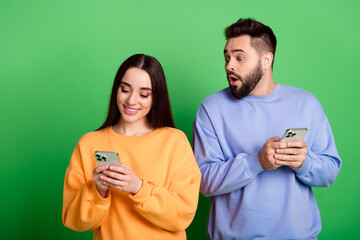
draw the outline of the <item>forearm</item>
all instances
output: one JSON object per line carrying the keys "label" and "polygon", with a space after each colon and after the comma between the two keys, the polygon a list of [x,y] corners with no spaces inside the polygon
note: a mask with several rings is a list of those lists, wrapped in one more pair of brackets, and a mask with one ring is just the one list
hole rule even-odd
{"label": "forearm", "polygon": [[320,120],[314,135],[314,138],[306,156],[306,159],[300,169],[299,168],[296,172],[298,179],[308,186],[317,187],[327,187],[331,185],[336,179],[341,167],[342,162],[337,151],[334,138],[328,121],[324,113],[322,113],[321,122]]}
{"label": "forearm", "polygon": [[296,174],[299,180],[305,184],[312,187],[329,187],[335,180],[340,170],[341,165],[341,161],[338,156],[320,155],[316,154],[313,152],[309,151],[303,164],[301,168],[296,171]]}
{"label": "forearm", "polygon": [[193,181],[169,190],[161,186],[156,185],[150,182],[143,181],[143,186],[137,194],[131,197],[133,200],[135,209],[145,218],[153,224],[170,231],[180,231],[186,229],[193,219],[196,211],[198,201],[199,189],[200,173],[199,177]]}
{"label": "forearm", "polygon": [[223,152],[216,134],[215,135],[214,130],[198,121],[194,123],[193,135],[194,141],[194,154],[202,175],[200,191],[205,196],[214,196],[229,193],[237,190],[247,185],[255,178],[257,174],[264,170],[261,166],[258,159],[258,153],[256,152],[250,154],[240,153],[233,158],[225,159]]}
{"label": "forearm", "polygon": [[103,198],[100,196],[93,181],[89,181],[82,184],[80,188],[76,189],[75,184],[72,187],[69,183],[66,178],[64,187],[63,208],[62,217],[63,223],[65,226],[77,231],[83,231],[90,230],[94,229],[98,227],[103,223],[107,216],[110,207],[111,197]]}
{"label": "forearm", "polygon": [[247,185],[253,181],[257,174],[264,170],[259,163],[257,153],[250,154],[240,153],[235,158],[224,161],[210,162],[206,161],[202,164],[200,164],[200,169],[202,174],[201,185],[200,189],[202,194],[207,197],[229,193],[240,189]]}

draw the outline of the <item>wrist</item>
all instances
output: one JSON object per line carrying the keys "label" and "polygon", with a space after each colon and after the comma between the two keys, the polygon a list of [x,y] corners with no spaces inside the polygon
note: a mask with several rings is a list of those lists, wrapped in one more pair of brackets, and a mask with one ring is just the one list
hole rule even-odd
{"label": "wrist", "polygon": [[96,184],[96,188],[99,194],[102,198],[106,198],[108,195],[108,191],[110,190],[104,190],[106,191],[99,189],[99,188]]}
{"label": "wrist", "polygon": [[107,198],[108,195],[108,191],[102,191],[98,190],[99,194],[102,198]]}
{"label": "wrist", "polygon": [[131,194],[136,195],[140,190],[143,185],[143,180],[139,179],[139,182],[138,182],[136,190]]}

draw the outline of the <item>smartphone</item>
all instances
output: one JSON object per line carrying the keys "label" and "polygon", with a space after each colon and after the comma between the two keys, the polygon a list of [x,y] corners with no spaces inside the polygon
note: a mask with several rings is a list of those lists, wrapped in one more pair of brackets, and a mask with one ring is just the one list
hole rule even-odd
{"label": "smartphone", "polygon": [[95,151],[95,157],[97,162],[99,166],[108,165],[114,165],[121,166],[121,165],[118,153],[117,152],[103,151]]}
{"label": "smartphone", "polygon": [[281,142],[289,142],[300,141],[304,138],[308,131],[308,129],[306,128],[290,128],[292,129],[287,129],[282,139],[281,138]]}

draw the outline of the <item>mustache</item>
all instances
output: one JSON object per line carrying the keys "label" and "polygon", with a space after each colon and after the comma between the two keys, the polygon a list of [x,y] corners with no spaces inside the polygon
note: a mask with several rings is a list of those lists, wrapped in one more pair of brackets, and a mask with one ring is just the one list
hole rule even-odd
{"label": "mustache", "polygon": [[242,82],[243,82],[243,80],[241,76],[232,71],[226,71],[227,76],[232,75],[233,75],[239,80]]}

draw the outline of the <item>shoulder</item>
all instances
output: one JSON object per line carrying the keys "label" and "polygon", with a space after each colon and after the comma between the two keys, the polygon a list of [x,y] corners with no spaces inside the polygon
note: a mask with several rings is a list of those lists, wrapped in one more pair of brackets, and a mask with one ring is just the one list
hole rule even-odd
{"label": "shoulder", "polygon": [[287,98],[295,98],[299,101],[306,101],[315,104],[320,104],[319,100],[311,93],[307,91],[306,90],[291,86],[285,85],[281,85],[282,89],[282,95],[286,97]]}
{"label": "shoulder", "polygon": [[182,146],[186,146],[190,144],[188,139],[184,132],[178,129],[170,127],[166,127],[159,129],[159,134],[157,134],[157,141],[160,142],[166,146],[178,146],[176,147]]}
{"label": "shoulder", "polygon": [[80,138],[78,142],[80,145],[83,144],[87,144],[99,141],[107,134],[107,130],[105,129],[101,129],[99,130],[93,131],[85,134]]}
{"label": "shoulder", "polygon": [[160,128],[159,131],[163,137],[167,138],[171,138],[171,139],[175,138],[179,139],[183,138],[187,138],[184,132],[178,129],[170,127],[162,127],[164,128]]}
{"label": "shoulder", "polygon": [[194,124],[196,124],[200,123],[207,126],[211,125],[211,120],[209,119],[215,119],[219,118],[221,114],[218,113],[222,112],[222,108],[225,106],[231,105],[235,103],[234,98],[231,94],[230,88],[228,87],[226,88],[221,90],[215,93],[214,93],[207,97],[203,100],[198,108],[195,119]]}
{"label": "shoulder", "polygon": [[212,94],[204,99],[201,103],[197,111],[197,118],[202,117],[200,116],[205,116],[210,115],[208,114],[212,112],[214,113],[218,113],[220,109],[224,106],[235,103],[235,98],[231,95],[230,88],[228,87],[224,89],[213,94]]}
{"label": "shoulder", "polygon": [[304,98],[313,100],[317,100],[317,98],[311,93],[307,91],[306,90],[291,86],[285,85],[281,85],[282,90],[282,94],[289,96],[301,97]]}
{"label": "shoulder", "polygon": [[230,92],[230,91],[229,87],[226,88],[221,90],[217,92],[212,94],[204,99],[201,104],[201,106],[211,107],[212,106],[216,106],[220,104],[218,103],[232,101],[234,100]]}

